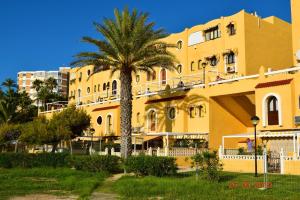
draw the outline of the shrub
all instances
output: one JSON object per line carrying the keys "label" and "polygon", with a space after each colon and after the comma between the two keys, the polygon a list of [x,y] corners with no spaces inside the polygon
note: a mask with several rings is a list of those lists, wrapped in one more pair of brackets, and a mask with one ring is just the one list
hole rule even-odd
{"label": "shrub", "polygon": [[238,150],[238,155],[244,155],[245,153],[245,149],[242,147],[241,146]]}
{"label": "shrub", "polygon": [[198,165],[202,171],[205,178],[211,181],[219,181],[220,177],[220,171],[222,171],[222,165],[220,162],[216,151],[211,152],[207,151],[204,151],[204,152],[197,154],[196,155],[192,157],[193,163],[193,165]]}
{"label": "shrub", "polygon": [[145,176],[149,175],[156,176],[160,177],[168,175],[172,175],[176,173],[177,167],[175,162],[175,158],[167,157],[163,157],[149,156],[142,155],[138,156],[132,156],[126,159],[126,161],[124,162],[126,170],[129,172],[132,172],[139,176]]}
{"label": "shrub", "polygon": [[67,160],[68,154],[60,153],[55,154],[47,153],[38,154],[18,153],[1,153],[0,156],[0,167],[3,168],[11,168],[20,167],[24,168],[41,167],[60,167],[67,166],[68,162]]}
{"label": "shrub", "polygon": [[88,171],[92,172],[96,172],[107,171],[105,172],[113,173],[120,172],[120,158],[116,156],[108,156],[110,155],[104,156],[97,155],[94,155],[90,156],[73,156],[70,161],[71,166],[78,170]]}

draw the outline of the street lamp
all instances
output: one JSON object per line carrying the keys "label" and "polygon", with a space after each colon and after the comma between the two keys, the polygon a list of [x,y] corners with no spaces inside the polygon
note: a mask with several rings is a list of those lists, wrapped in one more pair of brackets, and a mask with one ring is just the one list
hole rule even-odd
{"label": "street lamp", "polygon": [[259,122],[260,119],[258,118],[260,117],[254,116],[250,118],[252,119],[251,120],[253,127],[254,125],[254,129],[255,145],[255,177],[259,176],[257,174],[257,142],[256,131],[256,127]]}
{"label": "street lamp", "polygon": [[203,84],[205,84],[205,70],[207,63],[208,62],[202,62],[203,74]]}
{"label": "street lamp", "polygon": [[95,132],[95,129],[94,128],[90,128],[89,131],[90,136],[91,134],[91,143],[90,150],[90,154],[92,154],[93,144],[93,136]]}

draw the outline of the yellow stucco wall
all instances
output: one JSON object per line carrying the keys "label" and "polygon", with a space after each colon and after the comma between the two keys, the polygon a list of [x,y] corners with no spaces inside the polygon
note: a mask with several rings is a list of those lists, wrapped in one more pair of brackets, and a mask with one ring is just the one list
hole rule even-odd
{"label": "yellow stucco wall", "polygon": [[300,49],[300,1],[298,0],[291,0],[292,19],[293,39],[293,45],[294,55],[293,53],[294,65],[299,64],[300,60],[299,58],[297,62],[297,59],[295,55]]}
{"label": "yellow stucco wall", "polygon": [[[234,159],[221,159],[221,163],[223,164],[223,171],[235,172],[250,173],[254,173],[255,169],[255,165],[254,160],[250,160]],[[263,173],[263,160],[257,160],[257,167],[258,173]]]}
{"label": "yellow stucco wall", "polygon": [[300,160],[285,160],[284,163],[284,174],[287,174],[300,175]]}

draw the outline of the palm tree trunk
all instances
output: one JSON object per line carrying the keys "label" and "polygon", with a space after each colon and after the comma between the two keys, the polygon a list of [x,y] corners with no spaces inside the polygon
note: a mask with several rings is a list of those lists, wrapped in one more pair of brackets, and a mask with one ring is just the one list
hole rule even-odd
{"label": "palm tree trunk", "polygon": [[121,105],[121,153],[122,157],[126,159],[132,152],[131,130],[132,108],[132,76],[131,72],[132,71],[125,67],[120,72],[121,92],[120,107]]}

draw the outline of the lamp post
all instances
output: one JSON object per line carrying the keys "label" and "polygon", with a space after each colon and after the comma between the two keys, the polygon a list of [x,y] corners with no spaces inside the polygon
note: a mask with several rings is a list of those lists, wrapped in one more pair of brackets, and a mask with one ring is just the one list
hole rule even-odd
{"label": "lamp post", "polygon": [[91,134],[91,143],[90,150],[90,154],[92,154],[93,144],[93,136],[95,132],[95,129],[94,128],[90,128],[89,131],[90,136]]}
{"label": "lamp post", "polygon": [[259,176],[257,174],[257,142],[256,131],[256,127],[259,122],[260,119],[258,118],[260,117],[254,116],[252,118],[251,116],[251,121],[254,127],[254,131],[255,143],[255,177]]}
{"label": "lamp post", "polygon": [[204,62],[202,63],[203,73],[203,84],[205,84],[205,70],[207,63],[208,62]]}

